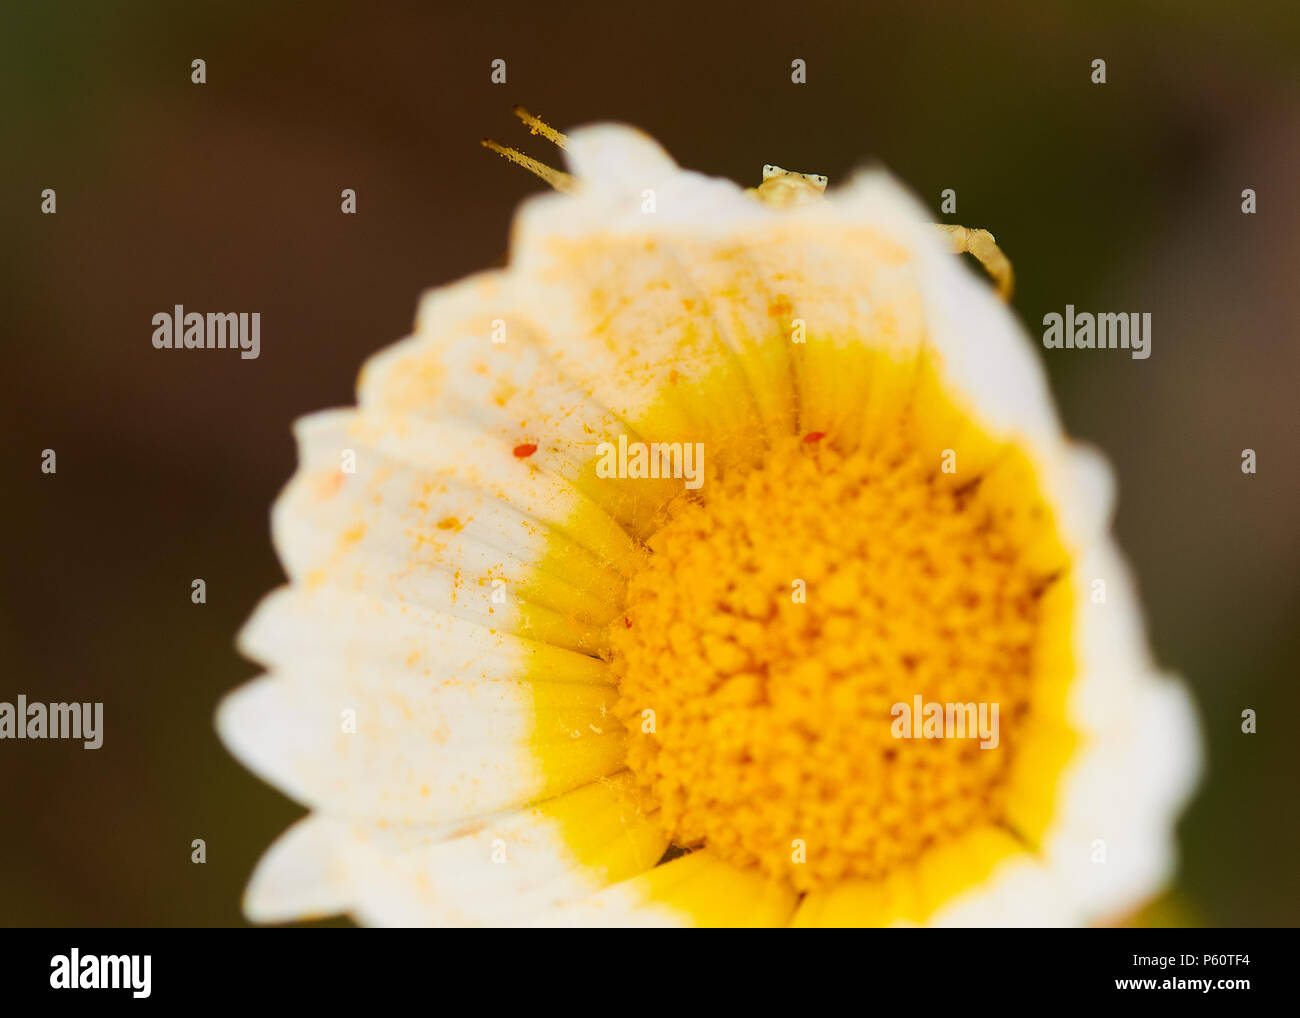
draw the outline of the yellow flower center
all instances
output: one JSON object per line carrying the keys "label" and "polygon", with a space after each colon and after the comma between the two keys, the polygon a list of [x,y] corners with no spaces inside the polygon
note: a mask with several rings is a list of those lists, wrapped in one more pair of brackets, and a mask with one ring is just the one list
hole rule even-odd
{"label": "yellow flower center", "polygon": [[[648,541],[648,560],[629,582],[625,615],[611,627],[612,666],[620,684],[616,713],[629,732],[628,765],[662,810],[662,820],[678,846],[706,845],[721,856],[809,891],[848,878],[878,880],[978,826],[994,824],[1013,831],[1013,766],[1026,729],[1043,703],[1044,597],[1061,573],[1029,550],[1055,538],[1052,523],[1032,482],[992,485],[945,475],[940,460],[924,456],[900,432],[871,449],[843,456],[817,434],[780,443],[756,467],[734,470],[671,505],[667,521]],[[997,742],[939,727],[944,737],[909,737],[914,726],[895,705],[914,705],[934,704],[997,706]]]}

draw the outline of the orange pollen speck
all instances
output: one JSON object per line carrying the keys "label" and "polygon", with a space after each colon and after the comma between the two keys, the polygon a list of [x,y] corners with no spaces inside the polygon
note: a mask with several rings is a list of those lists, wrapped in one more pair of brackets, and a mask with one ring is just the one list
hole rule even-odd
{"label": "orange pollen speck", "polygon": [[532,443],[523,443],[514,447],[513,451],[513,455],[518,458],[527,458],[534,454],[537,450],[538,446]]}

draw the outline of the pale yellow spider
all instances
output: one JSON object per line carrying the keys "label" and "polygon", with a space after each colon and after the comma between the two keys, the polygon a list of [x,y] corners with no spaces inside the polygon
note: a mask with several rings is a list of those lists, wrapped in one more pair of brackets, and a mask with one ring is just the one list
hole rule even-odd
{"label": "pale yellow spider", "polygon": [[[988,231],[947,224],[935,224],[934,228],[942,234],[952,253],[968,253],[975,257],[990,275],[1001,298],[1008,302],[1013,292],[1014,274],[1011,263]],[[747,189],[747,194],[772,207],[787,208],[822,199],[829,180],[825,175],[794,172],[772,164],[763,166],[762,181],[758,187]],[[573,192],[578,182],[570,174],[555,169],[511,147],[504,146],[490,139],[483,139],[483,145],[534,174],[560,192]],[[566,136],[519,105],[513,111],[534,135],[540,134],[562,149],[566,147]]]}

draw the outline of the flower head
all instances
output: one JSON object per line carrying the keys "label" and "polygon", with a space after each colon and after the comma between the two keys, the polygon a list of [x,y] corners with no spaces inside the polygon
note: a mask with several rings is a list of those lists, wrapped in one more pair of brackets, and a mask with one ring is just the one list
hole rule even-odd
{"label": "flower head", "polygon": [[222,704],[219,732],[242,761],[313,810],[267,853],[247,893],[248,914],[265,921],[346,911],[370,923],[1063,924],[1112,916],[1158,890],[1173,865],[1172,824],[1199,766],[1194,719],[1182,687],[1154,669],[1132,584],[1108,534],[1113,484],[1101,459],[1065,439],[1034,351],[1010,312],[948,252],[910,197],[881,170],[822,194],[825,178],[767,167],[758,195],[681,169],[647,136],[605,124],[566,139],[572,192],[530,199],[517,216],[509,266],[430,293],[422,302],[414,334],[365,365],[356,409],[317,414],[298,423],[301,467],[274,509],[273,534],[291,583],[264,601],[240,638],[243,650],[270,670]]}

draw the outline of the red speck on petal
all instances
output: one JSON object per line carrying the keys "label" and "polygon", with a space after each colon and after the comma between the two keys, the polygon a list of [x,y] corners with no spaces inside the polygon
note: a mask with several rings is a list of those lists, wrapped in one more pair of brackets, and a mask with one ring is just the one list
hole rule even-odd
{"label": "red speck on petal", "polygon": [[514,447],[513,452],[514,456],[521,459],[526,458],[534,454],[537,450],[537,445],[532,443],[523,443]]}
{"label": "red speck on petal", "polygon": [[825,432],[809,432],[802,439],[803,443],[808,444],[816,443],[825,437]]}
{"label": "red speck on petal", "polygon": [[769,315],[778,319],[783,319],[789,316],[793,309],[791,301],[786,296],[780,296],[769,302]]}
{"label": "red speck on petal", "polygon": [[629,617],[625,616],[625,628],[631,628],[632,624]]}

